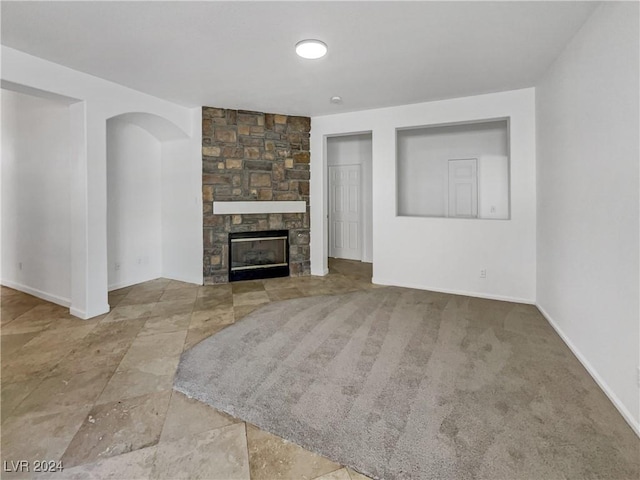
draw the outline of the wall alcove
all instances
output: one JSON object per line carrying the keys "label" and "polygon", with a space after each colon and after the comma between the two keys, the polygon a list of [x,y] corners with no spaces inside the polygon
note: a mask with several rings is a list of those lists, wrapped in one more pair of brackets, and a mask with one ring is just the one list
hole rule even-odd
{"label": "wall alcove", "polygon": [[107,250],[109,291],[160,277],[176,278],[182,280],[190,280],[182,265],[190,250],[187,219],[199,214],[199,209],[193,208],[198,201],[194,194],[198,189],[185,173],[183,159],[188,155],[191,147],[188,135],[173,123],[157,115],[137,112],[118,115],[107,120]]}
{"label": "wall alcove", "polygon": [[455,124],[405,128],[397,130],[397,215],[405,216],[493,219],[510,219],[509,192],[509,119],[498,119]]}

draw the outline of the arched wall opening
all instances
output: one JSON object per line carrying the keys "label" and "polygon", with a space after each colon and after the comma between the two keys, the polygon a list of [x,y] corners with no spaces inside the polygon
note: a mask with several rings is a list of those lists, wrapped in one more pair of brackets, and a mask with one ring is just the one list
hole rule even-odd
{"label": "arched wall opening", "polygon": [[128,113],[107,119],[107,239],[108,289],[112,290],[161,277],[201,284],[201,260],[194,255],[195,247],[201,236],[199,222],[200,217],[199,176],[194,174],[193,165],[186,161],[192,153],[194,141],[174,124],[159,116],[146,113]]}

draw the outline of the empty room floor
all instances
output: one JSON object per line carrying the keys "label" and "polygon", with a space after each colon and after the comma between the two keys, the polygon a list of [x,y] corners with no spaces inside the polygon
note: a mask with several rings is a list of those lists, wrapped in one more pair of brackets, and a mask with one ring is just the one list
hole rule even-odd
{"label": "empty room floor", "polygon": [[[18,472],[27,460],[32,471],[36,461],[59,461],[65,469],[51,478],[119,478],[290,479],[361,480],[367,477],[197,401],[171,389],[182,352],[266,304],[295,298],[344,293],[378,288],[371,284],[371,265],[353,261],[329,259],[330,274],[325,277],[280,278],[201,287],[162,278],[112,292],[109,297],[112,312],[85,322],[69,315],[67,309],[8,288],[2,288],[1,345],[2,375],[2,478],[30,478],[35,472]],[[624,430],[625,423],[585,371],[580,372],[602,399],[602,414]],[[629,430],[624,436],[628,447],[638,440]]]}
{"label": "empty room floor", "polygon": [[34,472],[6,472],[19,469],[18,461],[29,460],[32,471],[36,460],[61,461],[64,469],[60,478],[132,478],[305,479],[362,480],[366,477],[172,390],[173,380],[181,352],[267,303],[287,299],[371,289],[371,264],[331,259],[329,276],[272,279],[211,286],[199,286],[161,279],[110,292],[111,313],[86,321],[70,316],[67,309],[8,288],[2,288],[1,346],[2,368],[2,461],[7,463],[1,478],[30,478]]}

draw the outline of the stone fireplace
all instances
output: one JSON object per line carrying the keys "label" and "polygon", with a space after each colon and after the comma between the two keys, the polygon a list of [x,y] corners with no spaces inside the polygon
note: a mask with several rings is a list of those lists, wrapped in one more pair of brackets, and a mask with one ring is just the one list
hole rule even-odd
{"label": "stone fireplace", "polygon": [[[310,270],[309,225],[309,144],[310,118],[303,117],[206,107],[202,107],[203,205],[204,274],[205,284],[224,283],[229,282],[230,262],[230,234],[234,233],[287,230],[289,274],[293,276],[308,275]],[[225,209],[218,208],[214,214],[214,205],[226,205]],[[245,208],[268,204],[268,208]],[[296,208],[286,208],[294,203]],[[238,205],[237,210],[228,206]]]}

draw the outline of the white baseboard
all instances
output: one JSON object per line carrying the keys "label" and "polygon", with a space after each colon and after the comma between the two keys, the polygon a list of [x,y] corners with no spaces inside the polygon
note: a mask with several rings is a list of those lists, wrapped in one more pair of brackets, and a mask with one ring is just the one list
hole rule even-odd
{"label": "white baseboard", "polygon": [[88,313],[87,311],[83,310],[73,307],[70,308],[70,313],[75,316],[81,319],[86,320],[102,315],[110,311],[110,306],[107,304],[102,307],[102,308],[97,310],[97,312],[93,313]]}
{"label": "white baseboard", "polygon": [[475,292],[460,290],[436,288],[435,287],[405,282],[400,282],[385,280],[378,277],[372,278],[372,283],[377,285],[392,286],[437,292],[479,298],[518,303],[535,305],[535,300],[516,297],[489,294],[481,292]]}
{"label": "white baseboard", "polygon": [[203,277],[197,278],[190,278],[177,276],[165,275],[158,275],[160,276],[150,279],[140,279],[131,281],[127,281],[109,285],[108,290],[109,292],[123,288],[158,279],[162,278],[166,279],[173,280],[199,285],[203,285]]}
{"label": "white baseboard", "polygon": [[42,299],[65,307],[70,307],[71,303],[70,299],[53,294],[12,281],[2,280],[2,285]]}
{"label": "white baseboard", "polygon": [[162,277],[158,276],[153,278],[130,280],[108,285],[108,290],[109,292],[123,288],[135,285],[149,281],[155,280]]}
{"label": "white baseboard", "polygon": [[316,269],[311,269],[310,274],[313,276],[325,276],[329,274],[329,272],[328,268],[326,269],[322,269],[314,270]]}
{"label": "white baseboard", "polygon": [[70,310],[70,314],[84,320],[88,319],[86,311],[71,307]]}
{"label": "white baseboard", "polygon": [[606,394],[609,399],[638,436],[640,437],[640,421],[635,419],[631,413],[608,385],[604,379],[599,375],[597,371],[563,331],[560,327],[545,310],[540,304],[536,303],[538,309],[581,363],[601,389]]}
{"label": "white baseboard", "polygon": [[116,290],[134,285],[140,282],[119,282],[121,283],[117,283],[108,285],[108,291],[110,292]]}
{"label": "white baseboard", "polygon": [[204,281],[203,277],[202,276],[198,277],[187,277],[168,275],[161,275],[163,276],[160,278],[164,278],[177,281],[198,285],[203,285]]}

